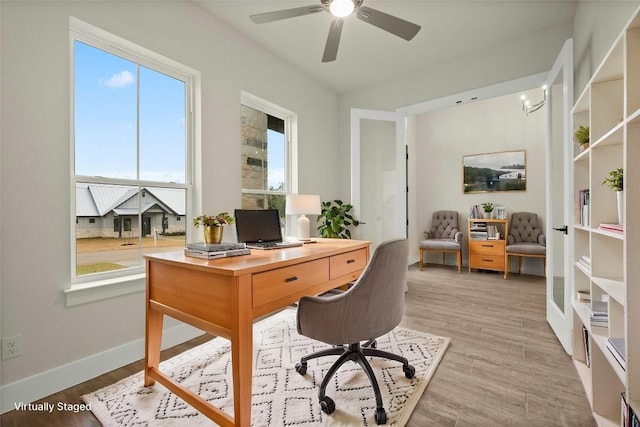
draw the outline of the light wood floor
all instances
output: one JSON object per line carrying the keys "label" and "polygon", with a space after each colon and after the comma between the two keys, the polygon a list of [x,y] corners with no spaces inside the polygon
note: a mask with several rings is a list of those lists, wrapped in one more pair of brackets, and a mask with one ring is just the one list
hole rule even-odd
{"label": "light wood floor", "polygon": [[[406,299],[404,326],[451,338],[451,343],[443,359],[408,423],[410,427],[436,426],[479,427],[510,426],[544,427],[565,426],[587,427],[595,426],[585,394],[569,357],[564,351],[545,320],[545,283],[542,277],[511,275],[505,281],[500,274],[457,272],[454,268],[428,264],[421,273],[414,265],[409,269],[409,288]],[[46,414],[13,411],[0,416],[0,427],[45,426],[49,427],[100,426],[91,413],[57,412]],[[143,366],[139,361],[41,400],[55,404],[59,402],[79,403],[81,395],[99,389],[141,370]],[[167,358],[210,339],[205,336],[164,352],[162,358]]]}

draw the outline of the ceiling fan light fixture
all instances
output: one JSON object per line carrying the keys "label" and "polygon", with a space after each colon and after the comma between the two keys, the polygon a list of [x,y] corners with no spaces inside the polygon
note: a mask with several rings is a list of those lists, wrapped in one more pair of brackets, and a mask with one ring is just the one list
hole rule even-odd
{"label": "ceiling fan light fixture", "polygon": [[340,18],[348,16],[354,11],[355,7],[353,0],[333,0],[329,7],[331,14],[335,16]]}

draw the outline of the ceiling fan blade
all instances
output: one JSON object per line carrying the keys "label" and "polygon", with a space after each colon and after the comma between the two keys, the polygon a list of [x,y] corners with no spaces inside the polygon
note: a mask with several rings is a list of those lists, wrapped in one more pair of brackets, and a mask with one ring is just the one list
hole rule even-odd
{"label": "ceiling fan blade", "polygon": [[421,28],[421,26],[369,7],[361,6],[356,12],[359,19],[402,38],[406,40],[410,40],[418,33]]}
{"label": "ceiling fan blade", "polygon": [[316,13],[324,11],[324,7],[321,5],[309,5],[311,6],[306,6],[258,14],[251,15],[250,18],[254,23],[259,24],[271,22]]}
{"label": "ceiling fan blade", "polygon": [[340,39],[344,21],[340,18],[335,18],[332,22],[325,46],[322,62],[330,62],[336,59]]}

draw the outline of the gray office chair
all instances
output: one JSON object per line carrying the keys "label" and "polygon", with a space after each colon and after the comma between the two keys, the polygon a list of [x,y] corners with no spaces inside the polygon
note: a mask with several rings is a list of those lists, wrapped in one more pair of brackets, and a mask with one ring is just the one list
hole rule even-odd
{"label": "gray office chair", "polygon": [[458,273],[461,271],[462,261],[462,242],[463,234],[459,231],[458,216],[458,212],[445,210],[442,210],[433,212],[431,227],[430,231],[424,233],[426,240],[421,241],[419,245],[419,268],[422,272],[423,266],[424,252],[442,252],[442,263],[445,264],[445,257],[446,253],[456,253]]}
{"label": "gray office chair", "polygon": [[[543,269],[545,277],[546,275],[546,239],[540,223],[539,223],[537,214],[526,212],[512,213],[510,224],[510,228],[506,248],[507,263],[509,256],[518,256],[518,274],[521,270],[522,257],[530,257],[541,258],[543,262]],[[507,265],[506,278],[509,269]]]}
{"label": "gray office chair", "polygon": [[299,302],[297,314],[297,329],[300,334],[334,346],[303,357],[294,367],[301,376],[306,374],[308,360],[331,355],[340,356],[328,371],[321,384],[319,391],[319,400],[322,410],[329,415],[335,410],[335,402],[325,394],[327,385],[339,368],[347,361],[354,361],[360,365],[370,380],[375,394],[376,404],[375,419],[378,424],[386,424],[387,417],[383,404],[379,387],[373,370],[367,359],[368,356],[382,357],[400,362],[406,378],[414,378],[415,370],[405,357],[377,349],[375,339],[389,332],[399,324],[404,314],[404,296],[407,273],[408,245],[406,240],[392,240],[380,244],[360,277],[346,292],[336,295],[320,297],[302,297]]}

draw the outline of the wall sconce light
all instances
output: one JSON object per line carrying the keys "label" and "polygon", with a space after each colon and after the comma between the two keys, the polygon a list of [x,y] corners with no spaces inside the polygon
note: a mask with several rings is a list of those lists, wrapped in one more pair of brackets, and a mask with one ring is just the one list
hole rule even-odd
{"label": "wall sconce light", "polygon": [[547,89],[546,85],[542,87],[543,95],[543,99],[537,103],[533,104],[526,98],[526,94],[521,96],[522,105],[522,109],[528,117],[532,113],[540,109],[546,103],[547,97]]}

